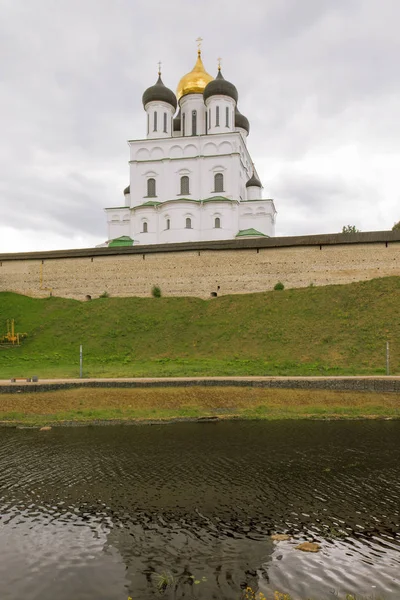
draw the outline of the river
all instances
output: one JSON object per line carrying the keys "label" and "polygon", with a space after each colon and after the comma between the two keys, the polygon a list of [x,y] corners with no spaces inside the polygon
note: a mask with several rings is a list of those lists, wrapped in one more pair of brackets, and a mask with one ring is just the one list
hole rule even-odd
{"label": "river", "polygon": [[[165,598],[217,599],[240,600],[246,586],[271,598],[274,590],[290,593],[293,599],[328,600],[350,592],[392,600],[400,598],[400,421],[319,422],[315,421],[231,422],[56,428],[44,433],[36,429],[0,428],[0,600],[115,600]],[[294,547],[304,541],[316,541],[322,549],[314,554],[301,552]],[[289,533],[291,540],[277,542],[270,540],[273,533]],[[168,584],[163,594],[157,587]]]}

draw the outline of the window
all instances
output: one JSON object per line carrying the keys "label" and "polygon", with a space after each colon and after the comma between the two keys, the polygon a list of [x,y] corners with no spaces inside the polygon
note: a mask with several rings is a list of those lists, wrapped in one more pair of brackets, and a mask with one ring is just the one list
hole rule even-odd
{"label": "window", "polygon": [[167,113],[164,112],[163,119],[163,132],[167,133]]}
{"label": "window", "polygon": [[185,136],[185,113],[183,113],[182,116],[182,135]]}
{"label": "window", "polygon": [[147,135],[149,135],[150,129],[150,116],[148,112],[147,117]]}
{"label": "window", "polygon": [[186,218],[186,223],[185,228],[190,229],[192,228],[191,219],[192,218]]}
{"label": "window", "polygon": [[156,197],[156,180],[153,178],[149,178],[147,181],[147,197]]}
{"label": "window", "polygon": [[183,195],[190,194],[189,187],[189,177],[187,176],[182,176],[180,180],[180,194]]}
{"label": "window", "polygon": [[221,218],[217,217],[216,216],[215,221],[214,227],[217,228],[221,228],[221,224],[220,219]]}
{"label": "window", "polygon": [[194,110],[192,112],[192,135],[197,135],[197,112],[198,111]]}
{"label": "window", "polygon": [[170,218],[166,219],[166,230],[169,230],[170,228],[170,219],[168,219]]}
{"label": "window", "polygon": [[220,118],[219,120],[220,114],[220,108],[218,105],[216,108],[216,126],[217,128],[220,124]]}
{"label": "window", "polygon": [[211,109],[209,109],[209,112],[208,125],[209,130],[211,127]]}
{"label": "window", "polygon": [[146,233],[148,232],[148,224],[147,222],[143,222],[143,231],[141,232]]}
{"label": "window", "polygon": [[205,116],[205,132],[207,135],[208,127],[208,113],[206,109]]}
{"label": "window", "polygon": [[224,126],[229,127],[229,107],[226,107],[226,125]]}
{"label": "window", "polygon": [[157,132],[157,112],[154,112],[154,126],[153,131]]}
{"label": "window", "polygon": [[222,192],[224,191],[223,186],[223,174],[221,173],[216,173],[214,177],[214,192]]}

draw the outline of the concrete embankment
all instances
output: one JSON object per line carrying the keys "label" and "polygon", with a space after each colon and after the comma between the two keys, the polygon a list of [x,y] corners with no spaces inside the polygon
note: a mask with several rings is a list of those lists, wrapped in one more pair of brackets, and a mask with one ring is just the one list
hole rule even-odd
{"label": "concrete embankment", "polygon": [[64,379],[40,380],[36,382],[31,382],[20,380],[12,383],[8,380],[0,380],[0,393],[30,393],[82,388],[142,388],[213,387],[233,387],[276,388],[282,389],[346,391],[367,392],[395,392],[400,393],[400,376],[378,376],[350,377],[342,376],[340,377],[232,377],[150,378]]}

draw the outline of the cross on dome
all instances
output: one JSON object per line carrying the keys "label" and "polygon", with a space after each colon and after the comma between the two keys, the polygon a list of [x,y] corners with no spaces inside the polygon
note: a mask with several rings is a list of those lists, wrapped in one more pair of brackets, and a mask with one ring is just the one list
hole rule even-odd
{"label": "cross on dome", "polygon": [[196,40],[198,48],[198,54],[200,57],[201,53],[201,46],[203,39],[204,38],[198,37]]}
{"label": "cross on dome", "polygon": [[161,76],[161,67],[162,63],[160,60],[158,63],[158,75]]}

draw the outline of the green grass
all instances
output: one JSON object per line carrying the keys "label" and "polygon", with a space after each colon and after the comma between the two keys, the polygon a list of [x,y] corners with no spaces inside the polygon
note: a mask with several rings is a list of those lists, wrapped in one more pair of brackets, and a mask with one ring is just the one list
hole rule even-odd
{"label": "green grass", "polygon": [[0,293],[0,335],[6,332],[6,319],[15,318],[17,332],[26,332],[28,337],[19,348],[0,348],[0,378],[31,376],[48,377],[76,377],[79,373],[79,345],[83,343],[84,359],[84,375],[90,377],[232,375],[328,375],[385,374],[385,342],[390,341],[392,374],[400,374],[400,277],[391,277],[339,286],[314,287],[246,295],[224,296],[210,300],[191,298],[101,298],[88,302],[54,298],[36,299],[11,293]]}

